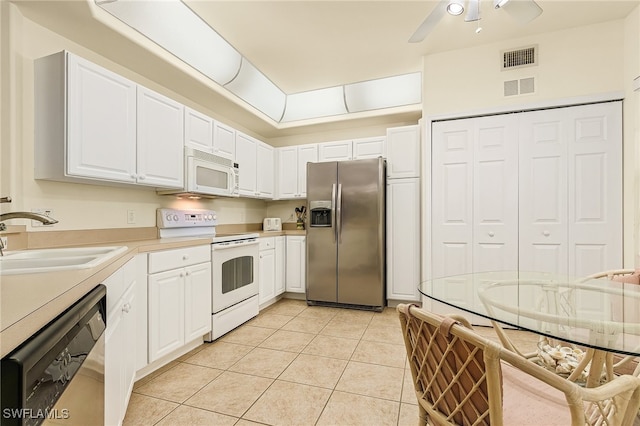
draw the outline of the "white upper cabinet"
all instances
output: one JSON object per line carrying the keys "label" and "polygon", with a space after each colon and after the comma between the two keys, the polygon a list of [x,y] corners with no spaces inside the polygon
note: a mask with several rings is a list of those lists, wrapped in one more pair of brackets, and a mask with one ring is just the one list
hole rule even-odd
{"label": "white upper cabinet", "polygon": [[311,162],[318,162],[318,148],[317,144],[309,144],[311,145],[298,146],[298,191],[299,197],[306,198],[307,172],[307,164]]}
{"label": "white upper cabinet", "polygon": [[353,159],[363,159],[384,157],[385,153],[385,136],[376,137],[357,139],[353,140]]}
{"label": "white upper cabinet", "polygon": [[307,162],[318,162],[318,148],[317,144],[285,147],[277,149],[277,166],[278,199],[293,199],[306,197],[306,174]]}
{"label": "white upper cabinet", "polygon": [[345,140],[347,141],[326,142],[318,144],[318,162],[344,161],[353,159],[353,147],[352,140]]}
{"label": "white upper cabinet", "polygon": [[296,146],[276,148],[277,156],[277,166],[278,198],[282,199],[297,198],[299,193],[298,180],[299,171],[298,168],[298,147]]}
{"label": "white upper cabinet", "polygon": [[231,127],[217,121],[214,122],[213,137],[213,153],[222,157],[227,158],[233,161],[235,160],[236,144],[236,130]]}
{"label": "white upper cabinet", "polygon": [[183,106],[101,67],[65,51],[35,60],[35,178],[63,181],[80,181],[104,184],[124,183],[167,188],[181,187],[183,180],[183,151],[184,125]]}
{"label": "white upper cabinet", "polygon": [[257,165],[256,176],[257,180],[256,185],[258,197],[272,199],[275,193],[274,176],[275,152],[274,148],[263,142],[258,142],[257,149]]}
{"label": "white upper cabinet", "polygon": [[188,147],[202,151],[213,153],[213,129],[214,123],[213,119],[192,109],[185,107],[184,145]]}
{"label": "white upper cabinet", "polygon": [[185,129],[184,142],[185,146],[220,156],[235,161],[236,130],[207,116],[189,108],[185,108]]}
{"label": "white upper cabinet", "polygon": [[136,84],[120,76],[90,62],[66,52],[60,52],[35,61],[35,178],[65,181],[77,181],[79,177],[117,182],[135,183],[136,161]]}
{"label": "white upper cabinet", "polygon": [[138,85],[137,126],[137,182],[146,185],[157,187],[168,187],[181,188],[184,182],[183,141],[184,118],[183,105],[155,92]]}
{"label": "white upper cabinet", "polygon": [[373,158],[384,157],[385,153],[385,136],[365,138],[341,141],[318,143],[318,162],[342,161]]}
{"label": "white upper cabinet", "polygon": [[417,125],[407,126],[387,129],[386,146],[387,170],[387,177],[391,179],[396,178],[420,177],[420,132],[418,124]]}
{"label": "white upper cabinet", "polygon": [[259,198],[273,198],[274,194],[274,148],[258,140],[240,132],[236,132],[236,161],[239,165],[239,192],[240,196]]}
{"label": "white upper cabinet", "polygon": [[257,162],[257,149],[258,141],[255,139],[238,132],[236,135],[236,161],[239,166],[239,194],[242,196],[247,196],[254,197],[256,194],[256,184],[257,174],[256,170]]}

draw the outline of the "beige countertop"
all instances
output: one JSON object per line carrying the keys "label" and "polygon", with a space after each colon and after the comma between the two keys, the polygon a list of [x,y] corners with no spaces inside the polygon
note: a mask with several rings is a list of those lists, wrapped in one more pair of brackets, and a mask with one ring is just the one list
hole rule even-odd
{"label": "beige countertop", "polygon": [[[120,243],[86,244],[96,246],[127,246],[128,250],[96,267],[76,270],[29,274],[21,274],[0,276],[0,356],[3,357],[14,349],[62,312],[120,268],[137,254],[170,249],[210,244],[210,238],[172,238],[135,241],[128,241]],[[305,230],[287,230],[275,232],[258,231],[260,237],[287,235],[305,235]]]}

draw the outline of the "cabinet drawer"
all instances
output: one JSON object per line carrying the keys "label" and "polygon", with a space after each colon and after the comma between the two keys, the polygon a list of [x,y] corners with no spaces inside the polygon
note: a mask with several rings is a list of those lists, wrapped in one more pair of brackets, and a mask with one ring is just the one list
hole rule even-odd
{"label": "cabinet drawer", "polygon": [[192,265],[211,261],[211,245],[202,245],[204,246],[191,247],[161,251],[157,252],[149,253],[148,272],[151,274]]}
{"label": "cabinet drawer", "polygon": [[275,247],[275,238],[273,237],[268,237],[264,238],[259,238],[259,250],[265,250],[274,249]]}

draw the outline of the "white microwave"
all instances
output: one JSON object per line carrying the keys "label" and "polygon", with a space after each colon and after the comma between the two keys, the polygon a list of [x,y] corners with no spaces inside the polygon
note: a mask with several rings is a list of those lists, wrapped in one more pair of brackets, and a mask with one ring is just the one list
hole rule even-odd
{"label": "white microwave", "polygon": [[238,164],[228,159],[206,152],[187,147],[185,147],[185,181],[183,190],[164,190],[157,193],[167,195],[171,194],[173,195],[216,196],[239,197],[239,169]]}

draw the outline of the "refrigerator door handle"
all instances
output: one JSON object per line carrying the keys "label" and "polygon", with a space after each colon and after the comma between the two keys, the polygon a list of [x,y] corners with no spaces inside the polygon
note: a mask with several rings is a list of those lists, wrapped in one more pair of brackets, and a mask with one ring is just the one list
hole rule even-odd
{"label": "refrigerator door handle", "polygon": [[332,204],[331,209],[332,221],[332,225],[334,233],[334,242],[337,242],[337,233],[336,212],[336,184],[332,184],[332,193],[331,200]]}
{"label": "refrigerator door handle", "polygon": [[337,203],[336,213],[337,225],[336,229],[337,235],[337,240],[338,244],[341,244],[342,218],[341,209],[342,211],[342,184],[338,184]]}

